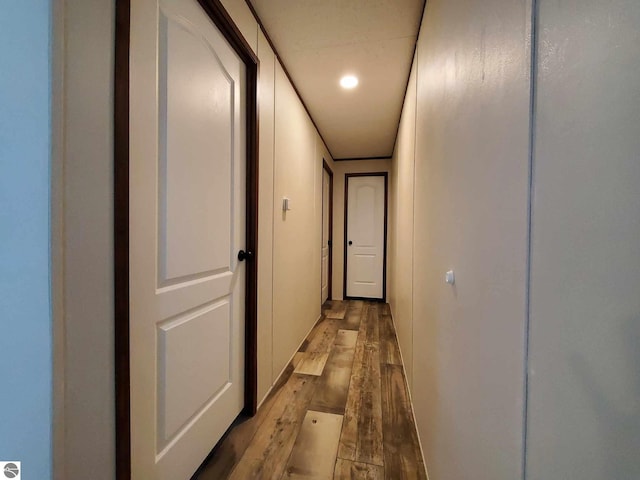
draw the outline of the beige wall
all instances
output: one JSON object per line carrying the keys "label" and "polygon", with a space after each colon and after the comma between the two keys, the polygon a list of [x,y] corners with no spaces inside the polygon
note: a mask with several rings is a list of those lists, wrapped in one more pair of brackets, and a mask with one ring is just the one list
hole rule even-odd
{"label": "beige wall", "polygon": [[[113,301],[113,235],[112,180],[113,162],[112,143],[114,13],[113,2],[66,0],[56,31],[64,32],[64,49],[62,64],[66,95],[57,95],[61,104],[56,115],[61,124],[59,136],[64,139],[63,161],[56,168],[54,191],[65,199],[55,199],[54,228],[61,240],[53,252],[57,274],[64,279],[64,287],[56,286],[56,335],[65,350],[56,353],[57,380],[64,383],[64,390],[56,389],[56,402],[64,402],[64,410],[56,412],[56,418],[66,421],[55,430],[56,439],[64,437],[64,444],[54,447],[58,455],[65,451],[66,462],[56,462],[57,478],[66,480],[85,479],[105,480],[114,478]],[[224,4],[260,60],[259,83],[259,156],[258,401],[264,398],[284,366],[320,315],[321,174],[323,157],[332,165],[330,156],[247,6],[243,0],[224,0]],[[281,208],[281,196],[292,198],[293,210],[283,217]]]}
{"label": "beige wall", "polygon": [[63,145],[61,164],[62,193],[59,216],[53,218],[60,236],[56,260],[61,267],[54,292],[61,296],[55,330],[62,337],[63,347],[57,366],[58,399],[62,396],[64,425],[55,425],[55,429],[64,433],[55,439],[64,443],[53,446],[57,456],[66,451],[66,463],[56,458],[55,478],[73,480],[82,478],[113,479],[115,474],[114,455],[114,414],[113,261],[113,222],[112,195],[113,149],[112,145],[114,12],[113,2],[98,0],[66,0],[61,7],[60,33],[64,38],[64,44],[61,86],[63,90],[57,128],[62,130]]}
{"label": "beige wall", "polygon": [[345,175],[349,173],[366,173],[389,172],[390,165],[390,161],[385,159],[382,160],[377,159],[373,160],[364,160],[338,161],[333,163],[333,233],[332,286],[332,298],[338,300],[343,299],[343,288],[344,280],[343,276],[344,268],[344,251],[345,247],[344,240],[344,215],[345,201],[344,197],[345,189]]}
{"label": "beige wall", "polygon": [[242,0],[221,0],[221,2],[228,13],[253,51],[258,54],[260,49],[259,45],[260,41],[259,37],[260,30],[254,17],[253,14],[247,5],[247,2]]}
{"label": "beige wall", "polygon": [[[405,360],[413,371],[412,394],[430,479],[509,479],[526,477],[537,480],[553,478],[639,478],[640,470],[636,445],[640,444],[640,379],[637,334],[640,330],[640,194],[640,174],[638,129],[640,57],[638,52],[640,9],[636,1],[618,0],[604,5],[596,1],[538,2],[535,70],[530,69],[532,3],[495,0],[474,6],[466,2],[433,0],[427,4],[414,64],[417,81],[415,98],[410,81],[392,167],[391,303]],[[445,270],[457,272],[454,288],[442,282]],[[412,291],[413,318],[405,295]],[[413,269],[413,284],[407,279],[409,267]],[[407,217],[413,207],[413,226]],[[415,113],[415,138],[411,117]]]}
{"label": "beige wall", "polygon": [[[461,1],[434,0],[427,3],[413,68],[416,79],[415,101],[411,83],[405,104],[392,175],[395,232],[391,259],[394,269],[391,300],[402,350],[412,375],[412,397],[427,466],[431,479],[455,479],[470,478],[493,480],[520,478],[522,468],[524,381],[523,374],[527,263],[529,77],[529,3],[494,0],[475,4]],[[445,285],[444,273],[451,268],[456,272],[456,286]],[[413,169],[412,134],[415,109],[415,165]],[[413,206],[413,239],[410,225]]]}
{"label": "beige wall", "polygon": [[[316,151],[317,132],[280,65],[276,63],[275,90],[275,137],[273,259],[273,373],[279,374],[320,316],[320,224],[321,190],[319,185],[321,162],[317,162]],[[284,212],[281,206],[283,197],[289,198],[291,210]]]}
{"label": "beige wall", "polygon": [[275,78],[276,58],[263,33],[258,32],[258,55],[260,59],[259,79],[259,166],[258,261],[258,400],[263,399],[273,383],[274,372],[272,363],[273,349],[272,333],[273,329],[273,260],[274,189],[274,132]]}
{"label": "beige wall", "polygon": [[413,244],[414,220],[414,190],[416,103],[416,70],[414,61],[409,80],[394,153],[391,165],[389,191],[389,240],[388,253],[389,257],[388,288],[390,304],[403,359],[408,383],[412,387],[413,367]]}

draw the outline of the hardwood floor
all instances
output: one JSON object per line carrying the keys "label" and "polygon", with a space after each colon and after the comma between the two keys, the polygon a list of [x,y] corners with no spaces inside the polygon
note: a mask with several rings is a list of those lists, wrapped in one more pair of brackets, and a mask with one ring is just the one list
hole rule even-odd
{"label": "hardwood floor", "polygon": [[349,301],[329,301],[323,307],[323,315],[254,417],[238,419],[192,480],[251,479],[269,480],[292,479],[358,479],[367,480],[390,479],[427,479],[421,455],[404,377],[404,372],[388,304],[353,300]]}

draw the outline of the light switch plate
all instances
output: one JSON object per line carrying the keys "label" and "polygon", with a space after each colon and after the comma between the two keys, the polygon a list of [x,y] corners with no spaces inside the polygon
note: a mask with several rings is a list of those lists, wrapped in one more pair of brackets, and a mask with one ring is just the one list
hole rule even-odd
{"label": "light switch plate", "polygon": [[455,282],[455,275],[453,271],[454,270],[450,270],[445,273],[445,282],[448,284],[453,285]]}

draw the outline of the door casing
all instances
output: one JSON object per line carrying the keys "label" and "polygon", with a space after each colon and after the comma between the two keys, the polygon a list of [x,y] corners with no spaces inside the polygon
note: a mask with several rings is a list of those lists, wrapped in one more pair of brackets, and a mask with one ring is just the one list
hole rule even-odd
{"label": "door casing", "polygon": [[348,228],[348,192],[349,178],[354,177],[380,176],[384,178],[384,237],[383,260],[383,275],[382,298],[378,299],[362,298],[364,300],[386,302],[386,288],[387,266],[387,246],[388,206],[388,172],[372,172],[368,173],[349,173],[345,174],[344,211],[344,240],[343,247],[344,251],[343,280],[343,299],[361,299],[358,297],[351,297],[347,296],[347,276]]}
{"label": "door casing", "polygon": [[328,263],[328,300],[332,300],[332,276],[333,268],[332,270],[333,252],[333,172],[324,158],[323,159],[323,170],[327,172],[329,176],[329,180],[328,219],[329,226],[328,227],[329,254]]}
{"label": "door casing", "polygon": [[[131,0],[116,0],[115,60],[114,79],[114,284],[115,309],[114,313],[115,341],[116,444],[116,480],[127,480],[131,479],[130,392],[129,312],[129,134],[129,88],[130,10]],[[247,262],[246,272],[245,327],[245,389],[243,414],[254,415],[257,409],[257,307],[258,183],[258,138],[257,77],[259,60],[219,0],[197,0],[203,9],[244,63],[246,70],[246,248],[254,253],[253,259]]]}

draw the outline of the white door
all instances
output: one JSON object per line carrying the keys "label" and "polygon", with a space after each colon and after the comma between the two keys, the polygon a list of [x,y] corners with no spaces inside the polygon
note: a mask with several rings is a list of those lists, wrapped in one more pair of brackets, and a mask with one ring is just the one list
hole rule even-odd
{"label": "white door", "polygon": [[130,105],[130,337],[132,480],[188,480],[242,409],[244,390],[244,338],[245,264],[237,261],[237,252],[245,246],[245,70],[242,62],[195,0],[135,0],[131,2]]}
{"label": "white door", "polygon": [[328,299],[329,293],[329,273],[330,251],[329,237],[330,227],[329,223],[330,219],[330,177],[328,172],[323,167],[322,194],[322,233],[321,266],[322,275],[321,288],[321,302],[323,303]]}
{"label": "white door", "polygon": [[385,194],[386,182],[384,176],[355,176],[347,178],[347,275],[346,296],[351,297],[358,297],[383,299],[385,220]]}

